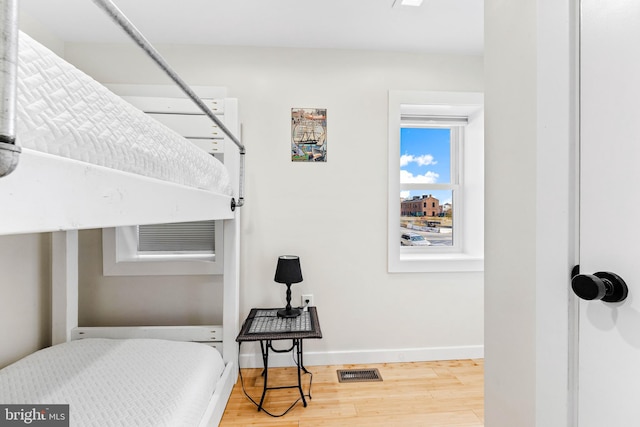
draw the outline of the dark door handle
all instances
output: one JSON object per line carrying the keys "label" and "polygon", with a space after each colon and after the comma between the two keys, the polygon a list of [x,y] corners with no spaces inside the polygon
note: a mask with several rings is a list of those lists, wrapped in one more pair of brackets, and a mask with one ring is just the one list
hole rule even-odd
{"label": "dark door handle", "polygon": [[575,294],[579,297],[586,300],[601,300],[605,302],[619,302],[625,300],[628,294],[628,288],[622,277],[610,272],[597,272],[592,275],[586,274],[577,274],[572,277],[571,282],[572,288]]}

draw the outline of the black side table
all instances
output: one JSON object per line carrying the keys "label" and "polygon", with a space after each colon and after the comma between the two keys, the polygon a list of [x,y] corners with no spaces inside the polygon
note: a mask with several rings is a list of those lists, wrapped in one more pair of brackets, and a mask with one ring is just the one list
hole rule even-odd
{"label": "black side table", "polygon": [[[259,412],[262,408],[263,403],[268,390],[291,388],[298,388],[304,408],[307,404],[302,388],[301,381],[302,371],[308,373],[303,363],[303,340],[313,338],[317,339],[322,338],[316,307],[308,307],[308,311],[302,313],[298,318],[277,318],[277,308],[253,308],[244,323],[236,340],[239,343],[250,341],[260,341],[264,370],[264,384],[262,396],[258,408]],[[283,353],[294,351],[296,359],[298,384],[289,386],[268,387],[268,359],[270,350],[277,353]],[[278,340],[293,340],[290,348],[281,350],[273,348],[272,342]]]}

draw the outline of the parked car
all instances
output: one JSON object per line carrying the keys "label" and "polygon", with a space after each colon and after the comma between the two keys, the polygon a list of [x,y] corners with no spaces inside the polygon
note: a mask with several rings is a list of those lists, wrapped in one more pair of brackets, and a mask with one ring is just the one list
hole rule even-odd
{"label": "parked car", "polygon": [[401,233],[401,245],[406,246],[428,246],[432,244],[421,235],[416,233]]}

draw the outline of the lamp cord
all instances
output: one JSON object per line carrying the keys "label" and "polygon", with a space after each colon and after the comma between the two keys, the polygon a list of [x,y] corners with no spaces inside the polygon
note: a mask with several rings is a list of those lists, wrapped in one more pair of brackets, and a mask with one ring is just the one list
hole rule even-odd
{"label": "lamp cord", "polygon": [[[248,393],[245,388],[243,375],[242,374],[242,370],[240,366],[240,350],[242,342],[239,342],[238,347],[238,362],[239,374],[241,382],[241,386],[244,394],[250,402],[252,402],[255,406],[263,411],[268,415],[272,417],[277,418],[284,416],[294,408],[298,402],[299,402],[303,399],[300,397],[292,403],[290,407],[280,414],[274,414],[265,409],[264,406],[261,409],[260,406]],[[313,374],[305,369],[303,369],[305,373],[310,376],[309,385],[309,393],[303,396],[308,397],[312,400],[311,393],[311,388],[312,384]],[[299,364],[294,358],[294,362],[299,370],[300,368]]]}

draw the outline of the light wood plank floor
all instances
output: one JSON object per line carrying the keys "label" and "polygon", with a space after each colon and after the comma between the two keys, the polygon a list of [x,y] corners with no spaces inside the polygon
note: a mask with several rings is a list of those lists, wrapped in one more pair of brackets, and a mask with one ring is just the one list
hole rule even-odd
{"label": "light wood plank floor", "polygon": [[[280,426],[284,427],[305,426],[362,426],[483,427],[483,360],[459,360],[449,361],[382,364],[370,365],[308,366],[313,376],[311,397],[306,408],[299,403],[288,413],[280,418],[273,418],[258,410],[244,395],[239,381],[235,386],[220,425],[224,427],[241,426]],[[269,390],[264,405],[271,413],[281,414],[300,396],[296,389]],[[358,369],[363,368],[378,368],[383,382],[339,383],[336,370],[341,369]],[[262,369],[242,369],[246,392],[259,402],[263,384]],[[296,368],[271,368],[269,372],[269,386],[297,384]],[[303,390],[308,393],[310,375],[303,375]]]}

